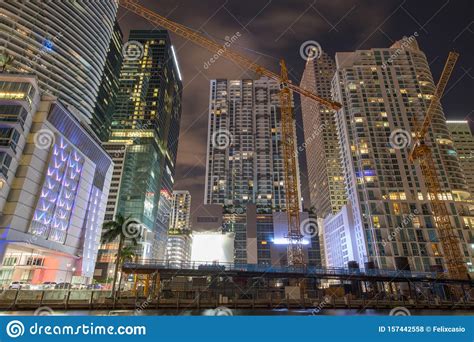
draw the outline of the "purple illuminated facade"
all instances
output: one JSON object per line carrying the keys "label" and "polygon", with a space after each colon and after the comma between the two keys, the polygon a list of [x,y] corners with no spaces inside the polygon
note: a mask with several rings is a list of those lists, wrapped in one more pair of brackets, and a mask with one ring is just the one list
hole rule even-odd
{"label": "purple illuminated facade", "polygon": [[55,143],[52,149],[53,153],[49,163],[44,184],[41,191],[40,198],[37,205],[32,222],[31,230],[32,234],[36,235],[55,242],[64,243],[69,222],[77,194],[77,190],[84,162],[84,158],[61,136],[59,143]]}
{"label": "purple illuminated facade", "polygon": [[7,116],[0,116],[0,127],[2,134],[2,143],[0,147],[0,155],[3,162],[8,162],[7,168],[1,168],[0,207],[0,285],[7,285],[13,281],[24,281],[33,285],[45,282],[89,283],[93,276],[112,171],[112,160],[91,133],[54,96],[40,94],[36,78],[31,75],[0,75],[0,92],[9,98],[0,98],[0,105]]}

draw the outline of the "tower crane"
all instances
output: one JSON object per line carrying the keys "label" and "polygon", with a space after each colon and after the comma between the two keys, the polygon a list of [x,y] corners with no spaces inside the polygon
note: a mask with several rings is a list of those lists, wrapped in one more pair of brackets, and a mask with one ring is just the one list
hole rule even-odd
{"label": "tower crane", "polygon": [[288,242],[287,253],[289,265],[299,266],[304,264],[302,245],[303,236],[300,228],[298,183],[297,179],[297,161],[294,137],[295,133],[293,118],[293,110],[291,100],[292,91],[309,98],[333,110],[338,110],[342,107],[339,103],[319,97],[310,91],[294,84],[288,79],[288,71],[284,60],[280,61],[281,74],[279,75],[255,63],[249,59],[229,49],[223,49],[221,45],[205,37],[198,32],[168,19],[140,5],[138,0],[119,0],[121,6],[153,23],[170,31],[208,50],[212,53],[216,53],[235,63],[260,75],[278,81],[280,85],[279,97],[281,113],[281,133],[283,156],[286,199],[286,208],[288,220]]}
{"label": "tower crane", "polygon": [[428,198],[430,202],[437,229],[441,244],[443,249],[449,277],[455,279],[469,279],[468,274],[459,245],[459,241],[454,227],[452,226],[447,208],[445,204],[442,200],[441,188],[431,150],[426,141],[427,134],[433,118],[452,72],[459,55],[457,52],[450,52],[443,70],[422,123],[416,127],[414,137],[414,143],[409,155],[410,162],[419,162],[419,163],[428,193]]}

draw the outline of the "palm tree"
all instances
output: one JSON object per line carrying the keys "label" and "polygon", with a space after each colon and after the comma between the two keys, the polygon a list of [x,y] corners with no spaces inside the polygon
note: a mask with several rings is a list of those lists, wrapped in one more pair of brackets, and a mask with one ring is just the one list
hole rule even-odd
{"label": "palm tree", "polygon": [[[131,247],[133,246],[129,246],[124,248],[120,254],[120,263],[123,264],[123,263],[133,261],[136,255],[135,252],[135,248]],[[118,256],[117,254],[116,256]]]}
{"label": "palm tree", "polygon": [[103,231],[102,236],[102,244],[112,243],[118,239],[118,251],[116,257],[114,275],[112,287],[112,295],[115,299],[115,287],[118,275],[118,272],[124,250],[124,243],[129,240],[134,244],[132,245],[137,245],[137,241],[140,237],[140,232],[134,227],[131,231],[129,228],[132,223],[136,224],[140,222],[134,220],[129,216],[125,218],[120,212],[116,216],[114,221],[109,221],[104,223],[102,227]]}
{"label": "palm tree", "polygon": [[[128,247],[124,247],[121,251],[119,256],[119,252],[115,255],[119,261],[121,266],[126,262],[134,261],[133,260],[136,256],[135,252],[135,248],[131,246],[126,246]],[[118,288],[120,292],[121,283],[122,279],[122,275],[121,275],[118,282]]]}
{"label": "palm tree", "polygon": [[6,68],[13,63],[14,59],[14,57],[8,54],[6,54],[2,53],[1,55],[0,53],[0,72],[5,72]]}

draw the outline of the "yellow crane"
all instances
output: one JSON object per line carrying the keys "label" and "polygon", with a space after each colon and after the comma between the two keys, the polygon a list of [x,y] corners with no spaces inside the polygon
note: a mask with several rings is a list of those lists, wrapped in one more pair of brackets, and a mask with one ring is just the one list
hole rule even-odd
{"label": "yellow crane", "polygon": [[225,49],[217,43],[205,37],[198,32],[170,20],[144,7],[136,0],[120,0],[120,5],[132,12],[146,19],[150,22],[182,37],[208,50],[212,53],[216,53],[237,64],[258,74],[278,81],[280,85],[280,91],[279,96],[281,112],[281,133],[285,175],[286,208],[288,219],[288,245],[287,252],[289,265],[304,265],[302,245],[303,236],[300,229],[298,183],[297,178],[297,161],[294,137],[293,109],[291,99],[292,91],[309,98],[331,109],[338,110],[342,107],[339,103],[320,97],[308,90],[291,83],[288,77],[288,72],[284,60],[280,60],[281,74],[279,75],[255,63],[249,59],[229,49]]}
{"label": "yellow crane", "polygon": [[411,162],[418,161],[423,175],[426,187],[428,191],[428,198],[430,202],[438,233],[443,250],[444,256],[448,271],[449,277],[453,279],[469,279],[468,272],[459,245],[459,241],[454,227],[452,226],[447,208],[443,201],[441,188],[435,165],[430,147],[426,143],[426,137],[434,115],[438,106],[459,55],[458,53],[450,52],[447,60],[424,118],[423,122],[415,128],[414,144],[409,156]]}

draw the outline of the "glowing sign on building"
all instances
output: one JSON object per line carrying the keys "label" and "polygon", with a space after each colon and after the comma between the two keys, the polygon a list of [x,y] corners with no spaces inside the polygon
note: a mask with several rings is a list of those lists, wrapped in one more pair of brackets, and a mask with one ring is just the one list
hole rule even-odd
{"label": "glowing sign on building", "polygon": [[205,263],[220,262],[218,263],[227,262],[234,262],[234,233],[206,232],[193,232],[193,238],[191,260],[194,262],[201,262]]}

